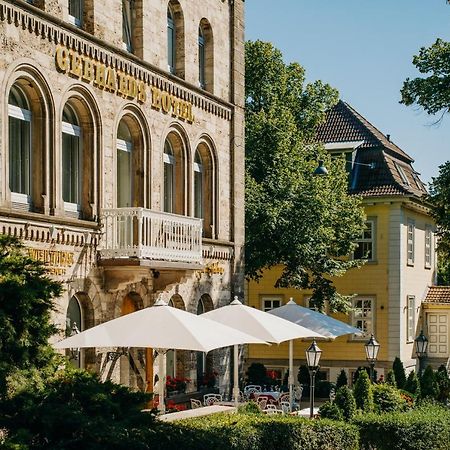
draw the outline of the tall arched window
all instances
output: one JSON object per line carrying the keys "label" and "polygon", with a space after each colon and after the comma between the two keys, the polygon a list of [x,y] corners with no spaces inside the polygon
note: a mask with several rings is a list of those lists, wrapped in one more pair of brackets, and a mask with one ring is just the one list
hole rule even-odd
{"label": "tall arched window", "polygon": [[176,68],[176,30],[175,25],[174,16],[171,5],[169,3],[167,10],[167,36],[168,42],[167,40],[168,58],[168,69],[170,73],[175,74]]}
{"label": "tall arched window", "polygon": [[199,69],[199,83],[200,87],[204,89],[205,87],[206,82],[205,61],[205,40],[203,32],[202,27],[199,27],[198,40],[198,47]]}
{"label": "tall arched window", "polygon": [[117,138],[117,207],[129,207],[133,206],[132,172],[132,158],[133,144],[130,129],[123,119],[119,124]]}
{"label": "tall arched window", "polygon": [[201,156],[198,149],[195,154],[194,165],[194,216],[198,218],[204,218],[203,199],[203,166]]}
{"label": "tall arched window", "polygon": [[23,91],[19,86],[15,85],[10,89],[8,104],[9,134],[9,181],[12,199],[13,202],[31,204],[31,150],[32,114],[27,97]]}
{"label": "tall arched window", "polygon": [[167,9],[167,54],[168,68],[169,72],[183,79],[185,75],[185,58],[184,15],[180,4],[178,0],[170,0]]}
{"label": "tall arched window", "polygon": [[82,132],[77,114],[71,105],[66,104],[63,111],[62,134],[62,190],[65,210],[79,212],[81,209],[81,197],[82,169]]}
{"label": "tall arched window", "polygon": [[122,33],[123,45],[126,50],[133,53],[133,42],[135,23],[135,0],[122,0]]}
{"label": "tall arched window", "polygon": [[[80,304],[74,295],[70,300],[67,310],[66,319],[66,336],[71,336],[71,335],[84,330],[84,326],[83,322],[82,311]],[[72,365],[78,368],[83,367],[83,357],[82,352],[78,349],[72,349],[68,351],[68,356]]]}
{"label": "tall arched window", "polygon": [[174,193],[175,189],[175,159],[173,149],[171,144],[169,140],[166,140],[164,148],[164,211],[170,213],[174,212],[175,208],[175,197]]}
{"label": "tall arched window", "polygon": [[212,28],[208,20],[204,18],[200,22],[198,33],[198,53],[199,75],[199,83],[200,87],[212,93],[214,86],[214,48]]}

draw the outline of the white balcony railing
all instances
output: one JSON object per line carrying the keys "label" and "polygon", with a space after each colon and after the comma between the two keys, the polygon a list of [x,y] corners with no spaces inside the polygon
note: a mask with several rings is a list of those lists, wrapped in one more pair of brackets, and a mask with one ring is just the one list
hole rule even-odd
{"label": "white balcony railing", "polygon": [[202,259],[202,219],[195,218],[154,211],[142,208],[116,208],[114,209],[103,209],[102,216],[105,234],[103,248],[100,252],[102,258],[121,258],[134,257],[154,260],[179,262],[200,263]]}

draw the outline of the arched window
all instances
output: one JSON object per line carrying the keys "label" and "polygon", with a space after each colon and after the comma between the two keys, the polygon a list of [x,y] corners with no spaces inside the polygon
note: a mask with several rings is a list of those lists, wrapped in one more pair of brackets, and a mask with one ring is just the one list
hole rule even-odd
{"label": "arched window", "polygon": [[64,210],[78,212],[81,210],[81,197],[82,169],[82,131],[78,117],[75,111],[71,105],[66,104],[63,111],[62,134],[62,191],[64,203]]}
{"label": "arched window", "polygon": [[[82,310],[80,304],[74,295],[70,300],[67,310],[66,319],[66,336],[70,336],[76,333],[84,330],[84,326],[82,314]],[[66,353],[72,365],[78,368],[83,367],[83,356],[82,352],[78,349],[71,349]]]}
{"label": "arched window", "polygon": [[122,33],[123,45],[126,50],[133,53],[133,42],[135,23],[135,0],[122,0]]}
{"label": "arched window", "polygon": [[174,19],[174,15],[170,3],[167,9],[167,35],[168,43],[167,41],[168,57],[168,69],[170,73],[175,74],[176,66],[176,31]]}
{"label": "arched window", "polygon": [[175,180],[175,159],[173,150],[170,141],[166,140],[164,148],[164,211],[170,213],[174,212],[175,208],[175,198],[174,194]]}
{"label": "arched window", "polygon": [[202,89],[204,89],[206,84],[205,60],[206,55],[205,54],[205,40],[202,28],[200,27],[199,26],[198,45],[199,70],[199,84]]}
{"label": "arched window", "polygon": [[203,199],[203,166],[201,156],[198,149],[195,154],[194,165],[194,216],[198,218],[204,218]]}
{"label": "arched window", "polygon": [[207,19],[203,18],[200,23],[198,31],[198,53],[199,75],[199,84],[201,88],[213,93],[214,83],[214,56],[213,35],[211,25]]}
{"label": "arched window", "polygon": [[132,171],[132,158],[133,144],[130,129],[123,119],[119,124],[117,136],[117,207],[129,207],[133,206]]}
{"label": "arched window", "polygon": [[31,180],[32,156],[31,152],[32,114],[27,97],[23,91],[18,85],[14,85],[10,90],[8,104],[9,134],[9,182],[11,193],[11,200],[18,203],[31,204]]}

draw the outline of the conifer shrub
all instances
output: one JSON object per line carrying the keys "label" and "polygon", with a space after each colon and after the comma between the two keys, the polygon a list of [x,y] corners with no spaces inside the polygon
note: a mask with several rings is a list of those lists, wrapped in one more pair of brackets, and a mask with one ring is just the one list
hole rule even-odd
{"label": "conifer shrub", "polygon": [[394,387],[397,387],[397,385],[394,371],[391,369],[390,369],[387,374],[385,382],[387,384]]}
{"label": "conifer shrub", "polygon": [[442,364],[438,369],[435,374],[435,380],[437,387],[437,400],[441,402],[446,403],[450,396],[450,380],[447,373],[446,367]]}
{"label": "conifer shrub", "polygon": [[439,389],[435,379],[434,371],[430,365],[428,365],[425,370],[420,380],[420,386],[421,398],[426,399],[437,399]]}
{"label": "conifer shrub", "polygon": [[398,356],[394,360],[393,365],[393,369],[397,386],[399,389],[403,389],[406,382],[406,375],[404,367],[402,362]]}
{"label": "conifer shrub", "polygon": [[326,402],[320,406],[319,410],[319,414],[321,418],[330,419],[335,420],[342,421],[344,417],[341,410],[336,404],[329,401]]}
{"label": "conifer shrub", "polygon": [[414,396],[415,398],[420,397],[420,384],[419,379],[416,374],[414,370],[409,373],[407,380],[405,384],[404,390],[408,392]]}
{"label": "conifer shrub", "polygon": [[369,377],[365,371],[361,371],[357,380],[354,386],[354,395],[356,403],[357,408],[358,408],[365,412],[369,412],[373,411],[374,406],[373,399],[373,393],[372,384],[369,379]]}
{"label": "conifer shrub", "polygon": [[348,378],[345,370],[343,369],[342,368],[337,378],[336,385],[336,389],[338,389],[343,386],[347,386],[348,384]]}
{"label": "conifer shrub", "polygon": [[334,403],[338,406],[342,413],[344,418],[349,421],[354,417],[356,413],[356,408],[357,410],[355,399],[352,390],[346,386],[342,386],[337,390],[335,399]]}

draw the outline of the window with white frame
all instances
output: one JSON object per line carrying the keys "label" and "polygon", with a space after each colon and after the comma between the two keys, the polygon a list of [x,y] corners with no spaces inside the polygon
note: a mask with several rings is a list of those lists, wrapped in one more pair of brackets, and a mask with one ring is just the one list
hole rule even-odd
{"label": "window with white frame", "polygon": [[198,218],[204,218],[203,203],[203,166],[201,157],[199,151],[197,150],[195,155],[194,164],[194,216]]}
{"label": "window with white frame", "polygon": [[365,226],[361,237],[357,241],[357,246],[354,252],[354,259],[365,259],[369,261],[374,261],[376,257],[375,253],[376,221],[375,219],[370,219],[365,222]]}
{"label": "window with white frame", "polygon": [[408,186],[410,185],[409,181],[404,170],[400,165],[395,162],[394,163],[394,164],[401,178],[403,183]]}
{"label": "window with white frame", "polygon": [[282,306],[282,298],[280,297],[262,297],[261,301],[262,305],[262,310],[265,312],[269,311],[275,308]]}
{"label": "window with white frame", "polygon": [[83,13],[83,0],[68,0],[68,8],[69,12],[68,19],[69,17],[69,22],[78,27],[81,27],[82,23]]}
{"label": "window with white frame", "polygon": [[133,50],[134,18],[135,10],[134,0],[122,0],[122,32],[123,46],[127,51],[132,52]]}
{"label": "window with white frame", "polygon": [[425,228],[425,245],[424,264],[426,269],[430,269],[432,266],[432,229],[431,225],[426,225]]}
{"label": "window with white frame", "polygon": [[12,200],[21,203],[31,203],[31,165],[32,161],[31,148],[31,123],[32,115],[27,97],[19,86],[13,86],[10,91],[8,102],[9,144],[9,183],[11,192]]}
{"label": "window with white frame", "polygon": [[407,295],[407,306],[406,310],[407,314],[406,320],[407,324],[407,342],[413,342],[415,334],[415,296],[411,295]]}
{"label": "window with white frame", "polygon": [[375,300],[371,297],[356,297],[352,299],[352,305],[353,309],[352,314],[352,325],[355,327],[360,329],[364,334],[360,336],[361,335],[354,335],[353,339],[365,339],[371,335],[374,331],[374,306]]}
{"label": "window with white frame", "polygon": [[201,88],[205,88],[206,82],[206,68],[205,41],[204,34],[201,26],[199,28],[198,43],[198,47],[199,69],[199,84]]}
{"label": "window with white frame", "polygon": [[408,219],[407,226],[407,265],[413,266],[414,265],[415,255],[415,224],[414,220],[410,219]]}
{"label": "window with white frame", "polygon": [[132,177],[131,173],[132,169],[132,155],[133,147],[131,133],[127,124],[122,120],[119,125],[117,137],[117,207],[131,207],[133,203],[132,186]]}
{"label": "window with white frame", "polygon": [[163,156],[164,160],[164,211],[170,213],[174,212],[175,208],[175,158],[173,149],[171,144],[168,138],[165,143]]}
{"label": "window with white frame", "polygon": [[168,5],[167,14],[167,43],[168,49],[168,69],[170,73],[174,74],[176,69],[176,31],[174,19],[174,14],[170,5]]}
{"label": "window with white frame", "polygon": [[82,154],[81,135],[82,133],[78,118],[73,108],[67,104],[64,108],[63,112],[62,131],[62,191],[65,209],[71,211],[80,211],[81,197],[82,163]]}

